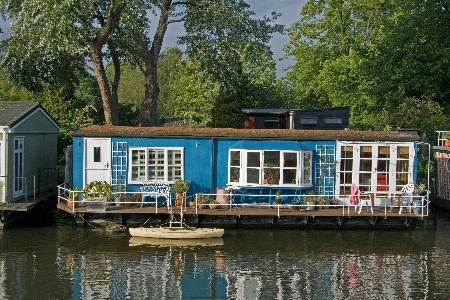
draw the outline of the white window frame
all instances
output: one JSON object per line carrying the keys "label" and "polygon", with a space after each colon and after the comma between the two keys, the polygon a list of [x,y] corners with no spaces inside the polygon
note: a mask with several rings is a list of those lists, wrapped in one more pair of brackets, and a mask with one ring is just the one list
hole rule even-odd
{"label": "white window frame", "polygon": [[[151,180],[148,173],[149,167],[149,152],[155,150],[164,152],[164,162],[160,165],[163,169],[164,177],[156,179],[166,181],[170,183],[174,183],[174,180],[169,180],[169,169],[172,165],[180,168],[180,176],[176,176],[175,180],[179,178],[184,179],[184,147],[130,147],[129,150],[128,180],[130,184],[140,184],[146,181]],[[168,165],[168,155],[169,151],[180,151],[181,155],[181,164],[176,164]],[[143,180],[139,180],[133,179],[133,167],[140,166],[144,167],[144,176]],[[144,151],[144,163],[136,164],[133,161],[133,156],[132,158],[133,151]]]}
{"label": "white window frame", "polygon": [[[408,183],[413,181],[414,177],[414,163],[416,155],[415,146],[413,142],[400,143],[394,142],[365,143],[347,142],[342,142],[338,141],[336,147],[336,158],[338,162],[345,158],[341,156],[341,147],[345,146],[349,146],[353,147],[353,160],[351,173],[352,175],[352,182],[359,187],[363,184],[359,182],[359,176],[360,172],[359,168],[361,159],[361,147],[366,146],[372,146],[372,168],[371,172],[372,174],[370,186],[364,185],[372,191],[377,191],[377,174],[378,150],[379,147],[389,147],[390,152],[388,163],[390,164],[389,169],[389,178],[387,185],[389,191],[399,191],[402,187],[401,183],[398,186],[396,181],[397,175],[397,160],[406,160],[401,158],[397,159],[397,151],[398,147],[409,147],[408,179]],[[340,187],[344,185],[340,183],[341,164],[337,163],[336,166],[336,194],[342,197],[344,196],[340,194]],[[346,183],[347,190],[352,183]],[[345,170],[346,172],[350,172],[350,170]],[[386,160],[383,157],[382,160]],[[346,196],[350,196],[347,193]]]}
{"label": "white window frame", "polygon": [[[24,142],[25,136],[18,136],[14,138],[14,163],[13,172],[14,180],[13,187],[14,185],[13,192],[13,197],[16,197],[24,195],[25,188],[24,167],[24,161],[25,161],[24,157],[25,153],[24,148]],[[16,147],[16,141],[22,144],[20,148]]]}
{"label": "white window frame", "polygon": [[[306,151],[302,150],[273,150],[239,149],[229,149],[227,169],[228,177],[227,181],[230,186],[269,186],[292,187],[312,187],[312,174],[313,168],[312,159],[313,151],[309,150]],[[264,160],[264,151],[276,151],[280,152],[279,172],[280,174],[279,183],[274,185],[264,184],[264,168],[263,164]],[[231,168],[236,166],[231,166],[231,152],[240,152],[239,181],[231,181],[235,178],[231,172]],[[282,163],[284,160],[284,155],[287,153],[295,153],[297,156],[297,167],[283,167]],[[283,184],[283,170],[294,169],[296,170],[296,176],[295,183]],[[260,166],[255,166],[247,167],[247,153],[259,153],[260,159]],[[259,173],[259,183],[251,183],[247,182],[248,169],[257,169]],[[307,153],[310,156],[309,165],[305,165],[305,157]],[[309,169],[309,174],[307,180],[303,180],[306,173],[306,169]]]}

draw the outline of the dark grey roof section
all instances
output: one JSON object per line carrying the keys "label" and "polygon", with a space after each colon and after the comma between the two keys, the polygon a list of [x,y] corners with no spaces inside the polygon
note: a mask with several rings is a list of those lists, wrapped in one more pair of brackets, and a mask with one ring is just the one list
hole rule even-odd
{"label": "dark grey roof section", "polygon": [[0,126],[4,126],[13,127],[20,122],[25,118],[31,113],[38,109],[42,109],[47,116],[56,124],[59,129],[60,127],[59,123],[42,107],[42,105],[38,102],[14,101],[0,101]]}
{"label": "dark grey roof section", "polygon": [[245,114],[283,114],[287,114],[291,111],[293,111],[293,109],[242,109],[242,112]]}
{"label": "dark grey roof section", "polygon": [[231,139],[283,140],[289,140],[308,141],[323,140],[360,141],[369,141],[373,142],[380,141],[411,142],[419,141],[419,135],[411,133],[404,133],[400,131],[369,131],[347,130],[304,130],[282,129],[245,129],[223,128],[193,128],[171,127],[137,127],[115,126],[102,126],[94,125],[85,127],[71,133],[73,137],[126,137],[149,138],[157,137],[160,138],[184,138]]}

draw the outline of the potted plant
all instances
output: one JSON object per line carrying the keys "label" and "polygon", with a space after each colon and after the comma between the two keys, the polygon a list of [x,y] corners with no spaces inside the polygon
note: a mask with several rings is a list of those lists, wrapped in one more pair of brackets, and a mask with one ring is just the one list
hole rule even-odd
{"label": "potted plant", "polygon": [[123,205],[123,200],[124,196],[123,192],[125,191],[125,188],[122,182],[123,181],[119,181],[115,188],[115,192],[116,192],[114,199],[116,206],[120,206]]}
{"label": "potted plant", "polygon": [[176,196],[176,199],[175,206],[181,206],[182,204],[183,194],[187,192],[189,190],[190,182],[191,181],[184,180],[180,178],[177,178],[172,186],[172,189]]}
{"label": "potted plant", "polygon": [[306,209],[309,210],[315,210],[316,200],[315,196],[314,198],[314,193],[315,192],[311,191],[307,193],[306,196],[303,197],[303,202],[306,203],[307,207]]}
{"label": "potted plant", "polygon": [[330,201],[331,207],[332,208],[338,208],[336,207],[340,204],[340,200],[338,199],[333,199]]}
{"label": "potted plant", "polygon": [[325,208],[326,205],[329,200],[327,196],[323,195],[321,195],[317,197],[315,202],[316,202],[317,206],[318,204],[318,209],[322,209]]}
{"label": "potted plant", "polygon": [[214,199],[210,199],[209,202],[209,208],[212,209],[218,208],[219,201],[218,203],[218,201]]}
{"label": "potted plant", "polygon": [[280,205],[282,201],[281,191],[279,189],[276,193],[275,198],[276,204]]}
{"label": "potted plant", "polygon": [[83,190],[82,189],[78,187],[75,187],[67,193],[69,193],[67,200],[67,204],[69,208],[74,208],[78,206],[79,196],[82,191],[83,193]]}
{"label": "potted plant", "polygon": [[415,183],[415,188],[414,192],[417,194],[421,194],[423,193],[425,188],[425,184],[421,182],[420,182],[416,184]]}
{"label": "potted plant", "polygon": [[264,166],[264,183],[267,184],[277,184],[280,176],[280,172],[279,167],[277,164],[273,163],[265,163]]}
{"label": "potted plant", "polygon": [[197,197],[197,204],[199,209],[201,209],[205,207],[205,206],[209,204],[212,199],[212,198],[209,197],[205,195],[201,194],[200,193]]}
{"label": "potted plant", "polygon": [[112,190],[111,185],[105,181],[93,181],[86,185],[84,190],[86,198],[85,201],[88,211],[106,211],[106,205],[107,199],[111,196]]}
{"label": "potted plant", "polygon": [[445,132],[443,135],[444,142],[444,146],[446,147],[450,147],[450,132]]}

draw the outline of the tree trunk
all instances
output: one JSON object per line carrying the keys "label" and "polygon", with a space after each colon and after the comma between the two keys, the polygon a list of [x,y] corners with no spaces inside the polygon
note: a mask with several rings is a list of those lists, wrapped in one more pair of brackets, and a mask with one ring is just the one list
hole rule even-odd
{"label": "tree trunk", "polygon": [[145,43],[139,35],[134,33],[133,36],[134,41],[144,62],[144,68],[143,72],[145,77],[145,95],[141,106],[141,110],[139,118],[139,125],[144,127],[153,126],[156,124],[158,98],[159,94],[159,88],[157,76],[157,65],[164,37],[167,29],[170,9],[173,0],[163,0],[161,12],[157,29],[154,36],[152,44],[150,49],[148,49]]}
{"label": "tree trunk", "polygon": [[[105,121],[107,125],[119,125],[118,110],[118,103],[114,106],[113,101],[110,90],[110,87],[107,79],[105,70],[103,64],[101,50],[95,49],[97,45],[91,45],[91,59],[93,63],[94,67],[94,72],[101,94],[104,112]],[[113,107],[115,106],[115,110]]]}
{"label": "tree trunk", "polygon": [[[121,6],[117,6],[114,1],[112,1],[108,11],[108,15],[105,21],[97,32],[94,38],[90,42],[90,55],[94,67],[94,71],[101,94],[104,111],[105,121],[107,125],[112,125],[116,126],[119,125],[118,106],[118,101],[117,92],[114,93],[115,97],[112,95],[103,63],[102,49],[107,42],[108,39],[115,26],[119,20],[123,9]],[[120,75],[120,68],[119,70],[119,77]],[[115,81],[113,85],[114,88]]]}

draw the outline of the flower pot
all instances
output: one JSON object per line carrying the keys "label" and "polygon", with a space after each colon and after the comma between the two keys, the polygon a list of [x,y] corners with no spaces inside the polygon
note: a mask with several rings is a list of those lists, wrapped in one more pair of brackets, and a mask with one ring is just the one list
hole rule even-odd
{"label": "flower pot", "polygon": [[117,206],[121,206],[123,205],[122,201],[123,203],[123,197],[118,195],[116,195],[116,197],[114,199],[115,205]]}
{"label": "flower pot", "polygon": [[414,214],[421,214],[422,212],[422,201],[420,200],[414,200],[413,203],[413,208]]}
{"label": "flower pot", "polygon": [[445,139],[444,142],[444,147],[450,147],[450,140],[449,139]]}
{"label": "flower pot", "polygon": [[316,202],[307,202],[306,205],[307,203],[307,208],[305,209],[310,210],[315,210],[315,205],[314,207],[315,203]]}
{"label": "flower pot", "polygon": [[102,212],[106,210],[106,207],[107,197],[93,197],[91,198],[87,198],[85,201],[87,211],[96,212]]}
{"label": "flower pot", "polygon": [[183,193],[176,193],[176,197],[175,206],[181,206],[183,201]]}
{"label": "flower pot", "polygon": [[69,208],[74,208],[78,207],[78,203],[79,199],[77,196],[76,198],[68,197],[67,200],[67,204]]}

